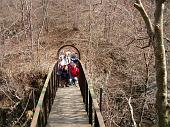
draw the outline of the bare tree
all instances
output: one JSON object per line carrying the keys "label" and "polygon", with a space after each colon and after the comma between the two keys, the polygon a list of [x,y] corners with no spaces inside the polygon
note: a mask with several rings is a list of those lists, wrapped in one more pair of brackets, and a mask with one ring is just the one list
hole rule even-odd
{"label": "bare tree", "polygon": [[48,28],[48,13],[47,8],[48,4],[48,0],[42,0],[43,6],[42,4],[43,8],[44,18],[44,23],[45,31],[48,32],[49,31]]}
{"label": "bare tree", "polygon": [[159,120],[159,126],[162,127],[167,127],[170,125],[170,121],[168,119],[168,110],[167,93],[167,77],[166,60],[164,44],[163,35],[163,18],[164,4],[166,0],[155,0],[155,6],[154,19],[154,23],[152,24],[151,20],[146,11],[141,1],[142,0],[136,0],[136,2],[134,5],[135,8],[137,8],[145,22],[147,30],[147,32],[150,38],[149,45],[148,45],[149,47],[150,43],[153,45],[154,49],[155,61],[156,77],[157,89],[158,87],[156,98],[156,106],[158,114]]}
{"label": "bare tree", "polygon": [[5,42],[4,35],[2,35],[0,43],[0,49],[1,53],[0,58],[0,67],[4,66],[3,65],[3,58],[5,54]]}
{"label": "bare tree", "polygon": [[27,18],[29,25],[29,37],[31,41],[30,40],[31,44],[31,50],[33,51],[34,46],[33,33],[33,29],[32,16],[32,0],[27,0],[29,1],[26,0],[27,12],[28,10],[27,15],[28,15]]}

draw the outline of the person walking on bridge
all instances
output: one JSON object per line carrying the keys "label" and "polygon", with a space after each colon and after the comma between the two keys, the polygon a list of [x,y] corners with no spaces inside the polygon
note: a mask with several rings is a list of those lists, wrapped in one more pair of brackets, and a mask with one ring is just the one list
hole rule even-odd
{"label": "person walking on bridge", "polygon": [[77,65],[73,63],[72,66],[69,67],[70,75],[70,82],[71,84],[76,86],[76,84],[78,84],[79,68],[76,66]]}

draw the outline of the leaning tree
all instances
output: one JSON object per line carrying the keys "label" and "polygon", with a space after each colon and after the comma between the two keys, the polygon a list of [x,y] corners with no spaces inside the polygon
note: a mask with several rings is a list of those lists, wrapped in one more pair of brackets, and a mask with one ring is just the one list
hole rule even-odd
{"label": "leaning tree", "polygon": [[169,108],[167,98],[167,77],[166,60],[164,43],[163,34],[163,17],[164,5],[166,1],[167,0],[155,0],[155,1],[154,22],[152,22],[145,9],[141,1],[142,0],[136,0],[134,6],[140,13],[145,23],[147,30],[148,35],[150,39],[149,44],[149,45],[151,44],[153,46],[154,50],[155,60],[156,78],[157,88],[158,88],[156,96],[156,107],[158,115],[159,120],[158,125],[159,123],[159,127],[166,127],[170,126],[170,115],[168,114],[168,110]]}

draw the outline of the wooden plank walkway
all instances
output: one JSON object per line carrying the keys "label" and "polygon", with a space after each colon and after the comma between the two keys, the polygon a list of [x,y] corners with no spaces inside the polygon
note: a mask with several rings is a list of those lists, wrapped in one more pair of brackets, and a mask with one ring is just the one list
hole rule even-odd
{"label": "wooden plank walkway", "polygon": [[56,93],[56,96],[52,108],[51,112],[49,116],[48,123],[46,127],[91,127],[91,125],[89,123],[87,113],[85,110],[85,108],[81,94],[79,87],[71,86],[72,87],[61,88],[60,87]]}

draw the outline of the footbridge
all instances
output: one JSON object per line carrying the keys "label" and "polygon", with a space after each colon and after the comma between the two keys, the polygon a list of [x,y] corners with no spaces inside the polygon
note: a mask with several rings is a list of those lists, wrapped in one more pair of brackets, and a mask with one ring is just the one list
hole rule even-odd
{"label": "footbridge", "polygon": [[79,86],[64,87],[64,88],[60,87],[60,78],[57,74],[58,66],[58,62],[54,63],[49,70],[49,72],[37,104],[31,124],[31,127],[105,127],[103,118],[101,114],[95,94],[93,88],[92,84],[90,84],[86,78],[84,68],[80,61],[78,61],[78,66],[80,70],[79,79],[78,77],[79,82]]}

